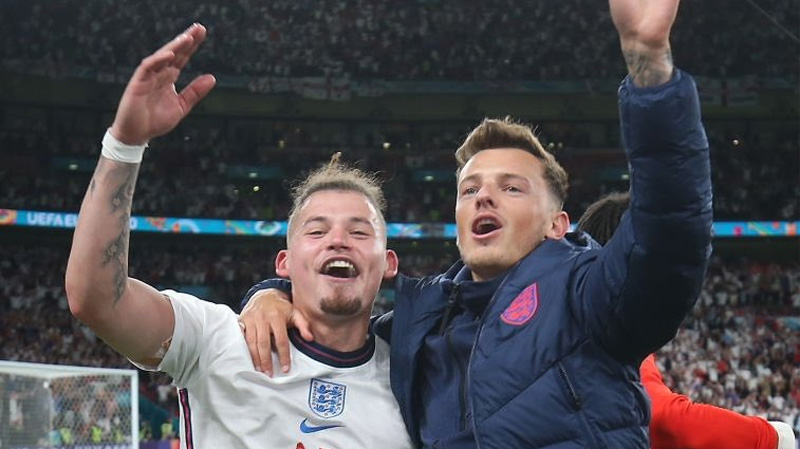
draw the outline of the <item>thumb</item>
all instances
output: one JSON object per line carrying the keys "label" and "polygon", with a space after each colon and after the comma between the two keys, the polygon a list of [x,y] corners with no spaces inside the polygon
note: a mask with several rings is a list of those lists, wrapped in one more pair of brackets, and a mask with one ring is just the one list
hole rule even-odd
{"label": "thumb", "polygon": [[188,114],[194,106],[208,94],[216,84],[216,80],[214,76],[209,74],[205,74],[197,77],[179,93],[184,114]]}

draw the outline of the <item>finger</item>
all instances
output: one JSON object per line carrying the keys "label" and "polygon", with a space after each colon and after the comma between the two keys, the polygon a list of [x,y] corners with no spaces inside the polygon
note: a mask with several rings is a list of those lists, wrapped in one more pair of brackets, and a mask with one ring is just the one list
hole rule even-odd
{"label": "finger", "polygon": [[171,64],[174,60],[175,56],[174,52],[167,50],[160,50],[143,59],[135,71],[132,77],[132,80],[143,81],[147,81],[155,76]]}
{"label": "finger", "polygon": [[261,371],[268,374],[270,377],[274,375],[272,360],[272,335],[268,327],[267,329],[259,329],[259,335],[258,333],[257,343],[259,355],[259,363]]}
{"label": "finger", "polygon": [[193,55],[205,39],[207,34],[206,28],[199,24],[193,24],[185,33],[191,37],[191,45],[181,47],[180,51],[176,52],[176,59],[173,64],[180,69],[183,69]]}
{"label": "finger", "polygon": [[289,371],[291,363],[290,349],[287,329],[286,324],[282,319],[277,322],[271,324],[274,341],[274,345],[277,352],[280,366],[283,373],[287,373]]}
{"label": "finger", "polygon": [[192,30],[195,25],[193,25],[162,46],[158,51],[171,51],[177,54],[185,52],[192,47],[194,36]]}
{"label": "finger", "polygon": [[261,359],[258,348],[258,327],[251,325],[247,327],[247,320],[240,320],[244,325],[243,331],[245,335],[245,338],[250,355],[253,362],[254,367],[260,371],[264,371],[260,369]]}
{"label": "finger", "polygon": [[308,341],[312,341],[314,340],[309,321],[299,312],[294,309],[290,318],[290,324],[297,328],[304,340]]}
{"label": "finger", "polygon": [[180,98],[184,112],[187,113],[212,90],[216,83],[216,79],[211,74],[205,74],[196,78],[180,92]]}

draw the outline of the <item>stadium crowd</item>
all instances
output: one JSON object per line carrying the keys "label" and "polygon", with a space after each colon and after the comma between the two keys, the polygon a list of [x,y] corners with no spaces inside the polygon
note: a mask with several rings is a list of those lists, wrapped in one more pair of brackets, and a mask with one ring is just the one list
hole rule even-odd
{"label": "stadium crowd", "polygon": [[[221,4],[208,1],[138,2],[11,0],[0,3],[0,13],[6,20],[0,32],[0,59],[8,70],[59,77],[96,72],[97,68],[129,70],[154,47],[195,20],[208,26],[211,38],[193,63],[194,70],[249,77],[283,77],[326,76],[394,80],[548,80],[616,78],[624,71],[607,9],[585,0],[565,0],[557,2],[461,2],[453,0],[403,2],[402,6],[388,0],[282,0],[266,2],[243,0]],[[698,75],[719,77],[753,75],[796,79],[798,68],[795,43],[751,3],[731,7],[723,0],[688,2],[674,29],[673,45],[681,66]],[[760,8],[785,28],[797,24],[799,11],[795,1],[761,0]]]}
{"label": "stadium crowd", "polygon": [[[675,340],[657,353],[667,384],[698,402],[714,404],[744,413],[788,422],[800,433],[800,265],[756,262],[741,258],[717,258],[713,262],[698,304]],[[63,286],[64,272],[68,251],[65,245],[38,245],[3,242],[2,247],[3,259],[0,263],[0,349],[0,359],[31,362],[110,367],[130,367],[129,363],[98,340],[88,328],[79,324],[69,313]],[[277,240],[262,245],[187,246],[164,249],[162,245],[141,240],[132,251],[130,273],[156,286],[190,290],[236,307],[241,296],[253,282],[273,275],[272,260]],[[421,249],[402,256],[401,271],[417,276],[439,271],[456,257],[447,251],[425,251]],[[141,372],[141,394],[171,414],[177,413],[176,394],[165,375]],[[391,309],[391,294],[387,290],[377,302],[376,313]],[[147,423],[153,429],[161,429],[161,422]]]}
{"label": "stadium crowd", "polygon": [[[188,119],[177,131],[154,142],[141,169],[133,211],[136,215],[274,220],[285,220],[288,181],[327,160],[334,151],[343,150],[345,160],[358,161],[360,168],[378,172],[384,180],[389,207],[387,217],[392,222],[452,222],[454,208],[452,192],[454,151],[463,132],[470,124],[443,123],[440,131],[420,134],[411,124],[399,130],[377,124],[355,132],[343,124],[327,127],[319,122],[289,121],[263,121],[254,126],[246,119],[202,117]],[[34,109],[34,113],[25,114],[26,109],[7,106],[0,127],[0,180],[0,208],[77,212],[91,173],[85,169],[70,170],[69,163],[83,163],[90,171],[96,161],[103,122],[100,112],[76,112],[69,118],[69,110]],[[746,123],[706,122],[712,147],[713,177],[715,192],[715,220],[795,220],[800,219],[798,169],[800,165],[800,136],[795,121]],[[627,165],[611,136],[617,124],[588,124],[552,122],[541,125],[539,134],[570,173],[570,191],[565,209],[575,218],[595,199],[608,190],[626,190]],[[588,144],[584,127],[601,125],[609,137]]]}
{"label": "stadium crowd", "polygon": [[[211,38],[190,69],[246,80],[279,77],[325,76],[357,80],[424,81],[531,81],[617,79],[625,71],[607,11],[585,1],[534,2],[416,1],[399,4],[385,0],[280,0],[265,2],[242,0],[221,4],[205,1],[140,2],[9,0],[0,3],[0,71],[60,77],[102,78],[101,73],[128,75],[139,59],[194,19],[208,25]],[[387,179],[388,219],[394,222],[453,222],[452,152],[471,124],[442,124],[441,131],[424,133],[383,129],[380,124],[356,131],[286,120],[251,126],[248,120],[193,118],[148,150],[132,211],[137,215],[286,220],[286,181],[325,161],[333,151],[345,150],[345,158]],[[676,338],[657,354],[668,385],[697,401],[789,423],[800,433],[800,265],[715,258],[698,303]],[[131,366],[70,315],[62,283],[68,250],[65,244],[31,244],[0,239],[0,360],[126,368]],[[93,166],[106,118],[102,113],[39,108],[28,114],[0,104],[0,208],[76,212],[91,174],[81,167],[81,161]],[[744,127],[710,122],[708,126],[714,169],[716,220],[800,220],[800,184],[797,177],[799,138],[796,123],[766,131],[759,124]],[[685,2],[685,11],[675,28],[673,44],[679,65],[697,75],[718,78],[782,78],[796,82],[800,68],[794,43],[749,3],[734,7],[723,1]],[[159,287],[187,290],[233,307],[251,284],[272,275],[276,240],[261,245],[185,244],[167,249],[144,237],[131,252],[130,274]],[[626,188],[625,161],[612,140],[590,144],[578,124],[546,123],[538,131],[571,174],[572,189],[566,208],[573,218],[602,193]],[[166,412],[167,420],[142,420],[144,439],[171,435],[174,430],[167,424],[178,411],[176,392],[165,375],[141,372],[141,394]],[[400,271],[416,276],[439,271],[455,259],[454,251],[425,251],[423,243],[418,251],[403,255]],[[74,442],[91,442],[97,428],[103,441],[114,442],[115,409],[97,412],[104,422],[86,422]],[[800,22],[797,1],[761,0],[760,7],[786,27]],[[375,313],[392,309],[391,291],[384,290],[376,303]],[[60,415],[59,422],[78,419]]]}

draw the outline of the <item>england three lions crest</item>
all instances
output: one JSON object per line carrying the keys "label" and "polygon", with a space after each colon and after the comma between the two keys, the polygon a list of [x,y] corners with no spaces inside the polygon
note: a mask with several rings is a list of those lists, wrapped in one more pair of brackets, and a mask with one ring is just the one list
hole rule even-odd
{"label": "england three lions crest", "polygon": [[309,391],[309,406],[312,411],[319,416],[325,418],[331,418],[339,415],[343,412],[345,404],[346,386],[341,384],[325,381],[318,379],[312,379]]}

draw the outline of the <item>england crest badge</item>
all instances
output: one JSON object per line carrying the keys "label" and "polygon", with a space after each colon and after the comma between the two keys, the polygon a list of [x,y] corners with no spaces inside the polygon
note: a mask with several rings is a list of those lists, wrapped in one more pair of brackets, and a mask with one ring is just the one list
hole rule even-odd
{"label": "england crest badge", "polygon": [[343,412],[345,404],[346,386],[344,385],[318,379],[312,379],[310,384],[308,404],[311,410],[317,415],[324,418],[331,418],[339,415]]}

